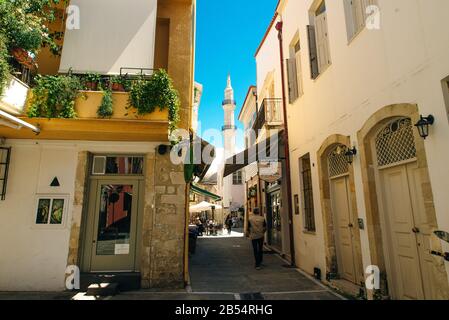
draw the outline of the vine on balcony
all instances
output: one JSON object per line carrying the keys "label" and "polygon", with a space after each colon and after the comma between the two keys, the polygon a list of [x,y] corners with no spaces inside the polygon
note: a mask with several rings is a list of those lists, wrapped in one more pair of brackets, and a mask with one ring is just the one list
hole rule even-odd
{"label": "vine on balcony", "polygon": [[7,61],[8,55],[7,48],[4,39],[0,35],[0,96],[1,96],[6,85],[9,77],[10,71],[10,67]]}
{"label": "vine on balcony", "polygon": [[30,106],[28,110],[28,116],[31,118],[39,117],[52,118],[76,118],[75,105],[75,99],[82,95],[79,90],[83,89],[79,78],[68,76],[38,76],[36,79],[36,85],[32,91],[32,96],[30,102]]}
{"label": "vine on balcony", "polygon": [[168,109],[169,113],[170,131],[171,133],[176,128],[179,121],[179,116],[180,100],[178,91],[174,88],[172,79],[171,79],[166,71],[162,69],[160,69],[153,74],[150,79],[145,79],[143,78],[135,81],[132,85],[129,95],[129,101],[128,110],[135,108],[138,115],[150,114],[158,109],[161,110]]}
{"label": "vine on balcony", "polygon": [[103,96],[101,104],[98,109],[97,112],[98,117],[103,119],[112,117],[114,111],[113,106],[113,98],[111,89],[107,89],[103,91]]}

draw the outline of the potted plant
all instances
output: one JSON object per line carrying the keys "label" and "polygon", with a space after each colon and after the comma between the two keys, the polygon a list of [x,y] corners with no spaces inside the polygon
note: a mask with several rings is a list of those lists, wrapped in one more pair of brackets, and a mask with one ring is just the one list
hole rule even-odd
{"label": "potted plant", "polygon": [[103,97],[102,102],[97,111],[97,113],[98,117],[103,119],[106,118],[110,118],[113,114],[113,102],[112,91],[109,89],[103,91]]}
{"label": "potted plant", "polygon": [[101,80],[101,76],[97,73],[89,73],[85,75],[84,80],[84,85],[86,90],[92,91],[96,91],[99,89],[99,85]]}
{"label": "potted plant", "polygon": [[120,76],[113,76],[110,80],[111,87],[112,91],[123,92],[125,92],[128,88],[129,81],[124,77]]}
{"label": "potted plant", "polygon": [[161,69],[153,73],[150,79],[143,78],[133,81],[132,85],[130,89],[128,105],[127,110],[135,109],[136,114],[139,115],[151,114],[158,109],[161,110],[168,109],[168,113],[170,132],[174,131],[179,121],[179,117],[180,99],[178,91],[174,88],[172,79],[171,79],[166,71]]}

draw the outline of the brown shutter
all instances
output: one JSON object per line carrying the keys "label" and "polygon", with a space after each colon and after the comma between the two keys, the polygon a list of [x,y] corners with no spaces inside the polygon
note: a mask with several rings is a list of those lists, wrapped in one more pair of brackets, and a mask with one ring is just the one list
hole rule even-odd
{"label": "brown shutter", "polygon": [[287,62],[288,80],[289,98],[289,102],[292,103],[298,98],[298,86],[297,79],[296,60],[294,59],[288,59]]}
{"label": "brown shutter", "polygon": [[308,35],[309,51],[310,61],[311,75],[312,79],[316,79],[319,75],[318,60],[316,42],[315,30],[314,26],[308,25],[307,27]]}

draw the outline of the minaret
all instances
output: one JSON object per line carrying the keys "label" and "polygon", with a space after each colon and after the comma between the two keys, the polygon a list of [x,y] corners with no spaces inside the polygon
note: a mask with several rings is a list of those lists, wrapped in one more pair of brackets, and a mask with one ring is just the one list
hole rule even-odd
{"label": "minaret", "polygon": [[235,115],[236,103],[234,99],[234,91],[232,87],[231,81],[231,77],[232,76],[228,75],[227,82],[227,86],[225,90],[224,100],[222,104],[224,111],[224,124],[223,129],[224,147],[226,159],[233,156],[235,153],[235,135],[236,131],[235,120]]}
{"label": "minaret", "polygon": [[[235,140],[236,136],[235,115],[236,104],[234,98],[234,91],[232,87],[231,81],[231,77],[229,74],[227,80],[227,85],[225,90],[224,99],[222,106],[224,110],[224,125],[222,129],[223,131],[224,147],[224,151],[225,159],[231,158],[235,153]],[[224,211],[225,215],[229,214],[229,208],[227,211],[226,209],[231,207],[233,201],[232,196],[233,178],[232,174],[228,176],[223,178],[223,183],[222,187]]]}

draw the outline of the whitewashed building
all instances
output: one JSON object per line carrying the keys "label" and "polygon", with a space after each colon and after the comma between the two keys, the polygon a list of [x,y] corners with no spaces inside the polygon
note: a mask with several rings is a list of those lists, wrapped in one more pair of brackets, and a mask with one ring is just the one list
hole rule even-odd
{"label": "whitewashed building", "polygon": [[[380,289],[368,291],[368,298],[419,299],[449,299],[449,261],[430,253],[449,252],[449,244],[434,236],[436,230],[449,231],[448,199],[449,177],[448,119],[449,103],[449,34],[448,23],[449,2],[442,0],[429,1],[419,0],[309,0],[303,1],[281,0],[277,9],[277,22],[281,22],[286,76],[285,85],[289,90],[288,119],[290,130],[290,147],[292,186],[292,199],[297,208],[294,218],[294,239],[297,265],[310,274],[321,275],[323,280],[347,292],[357,293],[364,282],[368,266],[380,268]],[[421,118],[430,116],[436,121],[429,127],[429,135],[424,140],[415,126]]]}

